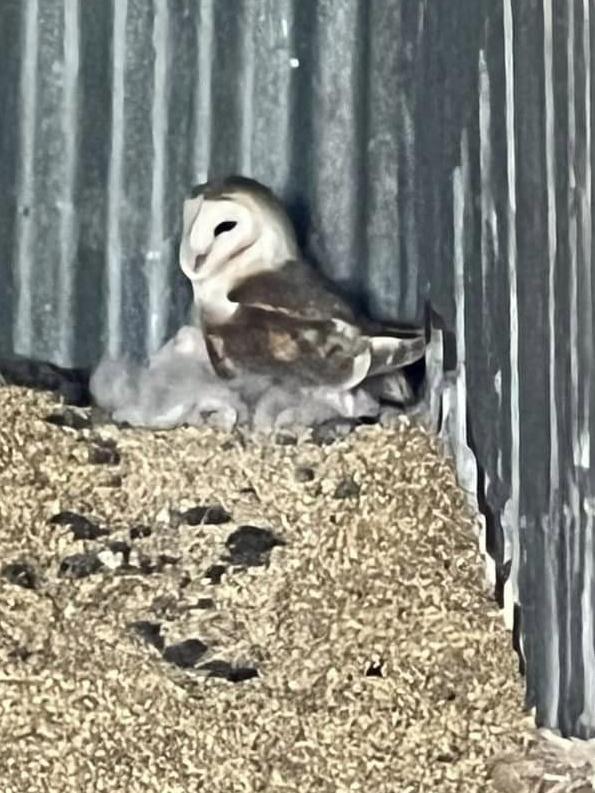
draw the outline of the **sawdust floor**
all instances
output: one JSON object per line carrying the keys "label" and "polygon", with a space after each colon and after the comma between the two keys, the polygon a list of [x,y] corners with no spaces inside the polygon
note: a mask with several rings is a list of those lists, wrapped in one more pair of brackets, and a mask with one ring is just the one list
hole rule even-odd
{"label": "sawdust floor", "polygon": [[[491,791],[486,769],[492,755],[523,744],[527,717],[522,711],[522,683],[500,612],[483,590],[483,573],[473,526],[449,464],[438,454],[436,442],[421,429],[366,427],[332,445],[263,443],[192,428],[152,433],[105,426],[74,429],[46,422],[47,415],[61,409],[49,394],[0,387],[0,787],[3,793],[86,791],[145,793],[327,791]],[[268,532],[239,529],[246,524]]]}

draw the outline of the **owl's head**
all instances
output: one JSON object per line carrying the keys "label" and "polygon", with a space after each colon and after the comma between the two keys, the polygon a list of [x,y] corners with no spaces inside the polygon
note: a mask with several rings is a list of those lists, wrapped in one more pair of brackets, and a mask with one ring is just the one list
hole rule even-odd
{"label": "owl's head", "polygon": [[298,256],[298,249],[292,224],[282,204],[270,190],[255,180],[235,175],[219,182],[209,182],[196,188],[192,197],[185,201],[183,212],[183,234],[180,249],[180,266],[185,275],[196,285],[217,279],[234,280],[281,267],[283,263]]}

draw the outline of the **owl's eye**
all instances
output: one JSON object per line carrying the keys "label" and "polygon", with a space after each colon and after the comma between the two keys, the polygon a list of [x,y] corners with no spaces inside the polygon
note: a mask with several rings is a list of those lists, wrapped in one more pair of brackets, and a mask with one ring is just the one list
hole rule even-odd
{"label": "owl's eye", "polygon": [[223,233],[227,232],[233,229],[238,223],[234,221],[223,221],[217,225],[214,231],[214,236],[216,237]]}

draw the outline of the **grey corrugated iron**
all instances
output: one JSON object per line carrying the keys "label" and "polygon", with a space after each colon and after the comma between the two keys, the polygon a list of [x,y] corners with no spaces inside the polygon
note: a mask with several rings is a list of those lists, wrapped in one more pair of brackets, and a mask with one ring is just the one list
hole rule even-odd
{"label": "grey corrugated iron", "polygon": [[0,204],[0,350],[69,365],[91,365],[106,345],[113,352],[150,353],[182,322],[190,294],[175,263],[183,199],[192,185],[210,176],[242,171],[269,184],[287,200],[307,247],[327,273],[348,287],[379,318],[418,321],[429,302],[436,328],[429,363],[446,433],[451,438],[461,481],[476,496],[486,515],[485,544],[490,580],[502,591],[509,626],[515,622],[526,664],[528,704],[536,707],[538,722],[578,735],[595,735],[595,680],[592,420],[593,416],[592,151],[592,41],[594,22],[589,0],[467,0],[452,4],[431,0],[135,0],[5,0],[0,8],[0,170],[4,195]]}

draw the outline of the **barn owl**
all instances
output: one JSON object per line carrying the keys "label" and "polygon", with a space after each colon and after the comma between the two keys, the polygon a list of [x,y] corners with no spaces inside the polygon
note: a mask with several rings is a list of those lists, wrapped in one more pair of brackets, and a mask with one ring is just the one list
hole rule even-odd
{"label": "barn owl", "polygon": [[362,411],[362,387],[373,383],[377,393],[382,376],[391,378],[394,393],[395,373],[424,356],[425,340],[422,330],[404,331],[391,330],[357,316],[350,306],[301,255],[291,221],[278,198],[259,182],[243,177],[231,177],[219,182],[210,182],[197,188],[196,195],[185,202],[183,210],[183,231],[179,257],[180,267],[192,284],[197,320],[203,331],[210,360],[219,377],[231,382],[252,377],[281,385],[295,396],[306,394],[344,413]]}

